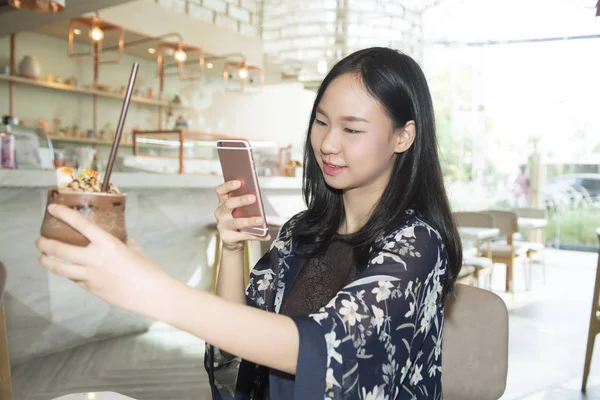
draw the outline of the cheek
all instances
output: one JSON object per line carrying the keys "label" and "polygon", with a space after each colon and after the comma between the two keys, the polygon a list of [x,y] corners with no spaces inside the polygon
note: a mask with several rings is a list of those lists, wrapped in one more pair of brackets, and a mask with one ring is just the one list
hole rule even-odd
{"label": "cheek", "polygon": [[[387,158],[388,153],[393,153],[388,142],[377,138],[367,136],[363,136],[358,140],[354,140],[352,144],[352,156],[356,159],[361,159],[364,163],[373,164],[378,164]],[[347,155],[348,150],[344,151]]]}
{"label": "cheek", "polygon": [[315,154],[318,154],[320,150],[321,142],[322,140],[318,132],[319,131],[313,128],[312,127],[310,135],[310,139],[311,145]]}

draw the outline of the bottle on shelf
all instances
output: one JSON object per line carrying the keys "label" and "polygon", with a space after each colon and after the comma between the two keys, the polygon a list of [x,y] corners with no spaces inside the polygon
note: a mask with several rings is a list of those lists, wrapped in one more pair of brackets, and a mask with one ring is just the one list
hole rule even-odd
{"label": "bottle on shelf", "polygon": [[15,138],[11,131],[11,124],[13,120],[11,116],[5,116],[1,119],[4,125],[4,130],[0,134],[0,164],[2,168],[9,169],[16,169],[16,161],[15,157],[16,153]]}

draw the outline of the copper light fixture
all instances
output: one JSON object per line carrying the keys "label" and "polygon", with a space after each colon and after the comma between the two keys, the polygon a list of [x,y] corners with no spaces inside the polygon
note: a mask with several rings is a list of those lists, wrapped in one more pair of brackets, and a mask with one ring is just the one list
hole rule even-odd
{"label": "copper light fixture", "polygon": [[[158,45],[157,52],[157,58],[158,72],[161,77],[176,78],[188,80],[202,79],[204,74],[204,54],[201,48],[184,44],[180,41],[175,43],[171,42],[163,42]],[[185,67],[187,65],[195,64],[198,68],[198,73],[186,73]],[[166,72],[168,68],[173,66],[177,66],[177,73],[172,73]],[[174,63],[165,63],[165,56],[172,56]]]}
{"label": "copper light fixture", "polygon": [[59,12],[63,10],[65,6],[65,0],[9,0],[8,3],[11,6],[18,9],[22,9],[40,12]]}
{"label": "copper light fixture", "polygon": [[[69,24],[68,45],[68,53],[69,57],[81,59],[88,58],[101,63],[119,63],[123,57],[124,39],[125,30],[122,27],[102,20],[96,17],[90,18],[82,18],[72,19]],[[110,32],[114,32],[118,35],[117,56],[111,58],[103,57],[103,42],[106,34]],[[73,51],[75,36],[79,34],[87,29],[89,41],[89,52],[77,53]]]}
{"label": "copper light fixture", "polygon": [[600,16],[600,0],[599,0],[596,6],[596,15],[597,17]]}
{"label": "copper light fixture", "polygon": [[[263,68],[256,66],[247,64],[245,61],[239,62],[230,62],[232,61],[224,63],[223,77],[226,91],[235,91],[244,92],[247,86],[252,85],[263,85],[264,81],[264,72]],[[239,81],[239,87],[235,88],[230,86],[230,81]]]}

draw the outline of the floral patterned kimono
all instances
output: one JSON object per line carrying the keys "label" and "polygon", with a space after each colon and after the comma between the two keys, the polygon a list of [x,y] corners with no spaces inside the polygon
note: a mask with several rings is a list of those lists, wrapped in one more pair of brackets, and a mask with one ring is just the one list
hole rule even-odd
{"label": "floral patterned kimono", "polygon": [[[207,352],[206,365],[215,399],[264,399],[268,397],[273,400],[352,399],[385,400],[392,399],[442,399],[441,374],[441,354],[443,319],[442,291],[448,261],[445,247],[438,232],[418,213],[408,209],[403,224],[374,243],[368,265],[353,282],[347,285],[317,313],[292,317],[298,328],[300,343],[296,375],[293,376],[239,359],[227,360],[210,346]],[[248,305],[267,311],[279,313],[283,302],[300,270],[306,264],[306,260],[293,254],[296,248],[292,236],[297,215],[283,226],[270,251],[254,267],[246,293]]]}

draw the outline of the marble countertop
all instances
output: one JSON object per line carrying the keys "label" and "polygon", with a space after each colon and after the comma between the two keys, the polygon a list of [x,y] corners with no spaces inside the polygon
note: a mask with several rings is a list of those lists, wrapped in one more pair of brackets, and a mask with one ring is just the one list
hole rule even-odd
{"label": "marble countertop", "polygon": [[[186,175],[172,174],[136,173],[124,173],[114,172],[111,177],[111,182],[122,188],[196,188],[213,189],[224,181],[221,176]],[[0,170],[0,187],[48,187],[56,184],[55,171],[11,170]],[[262,189],[302,189],[302,182],[301,178],[278,177],[259,177],[259,184]]]}

